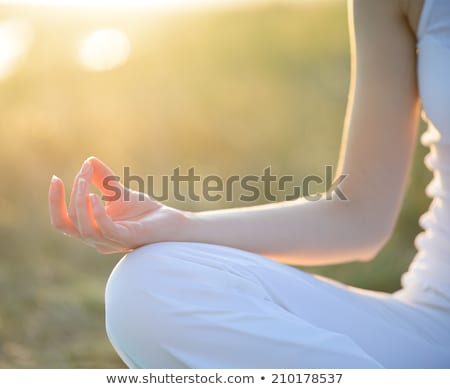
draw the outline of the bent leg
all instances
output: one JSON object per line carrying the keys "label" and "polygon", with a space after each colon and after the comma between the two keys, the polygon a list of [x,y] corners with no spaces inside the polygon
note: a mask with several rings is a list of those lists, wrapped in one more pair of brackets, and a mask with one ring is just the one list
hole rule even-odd
{"label": "bent leg", "polygon": [[[415,352],[425,352],[428,359],[435,348],[430,348],[428,343],[403,330],[394,306],[387,304],[388,300],[362,295],[348,289],[323,281],[296,269],[241,250],[208,244],[171,242],[145,246],[125,256],[111,274],[106,291],[106,323],[108,335],[114,347],[128,366],[144,368],[367,368],[402,365],[394,362]],[[401,355],[385,356],[398,346],[406,348]],[[412,365],[421,364],[424,357],[414,358]],[[396,328],[392,320],[398,321],[400,326]]]}

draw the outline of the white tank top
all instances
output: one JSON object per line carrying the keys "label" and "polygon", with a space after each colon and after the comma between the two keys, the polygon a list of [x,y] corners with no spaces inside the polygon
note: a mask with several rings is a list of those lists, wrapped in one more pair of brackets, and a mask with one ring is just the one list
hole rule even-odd
{"label": "white tank top", "polygon": [[428,128],[421,138],[422,143],[431,150],[425,159],[425,164],[433,173],[433,179],[426,189],[426,194],[433,199],[428,211],[420,218],[420,224],[425,230],[416,237],[415,243],[418,251],[408,271],[402,278],[403,289],[396,294],[413,302],[450,312],[450,0],[425,0],[419,22],[417,36],[417,49],[418,61],[417,72],[419,91],[423,108],[422,115],[428,124]]}

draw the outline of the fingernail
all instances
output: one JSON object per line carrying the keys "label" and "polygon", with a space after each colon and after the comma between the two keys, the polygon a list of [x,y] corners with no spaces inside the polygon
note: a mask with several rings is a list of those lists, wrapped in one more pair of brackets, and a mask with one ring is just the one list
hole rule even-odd
{"label": "fingernail", "polygon": [[89,196],[90,199],[93,204],[94,205],[98,205],[98,201],[97,196],[94,195],[96,194],[91,193]]}
{"label": "fingernail", "polygon": [[52,175],[51,180],[52,183],[56,182],[58,179],[59,178],[55,175]]}
{"label": "fingernail", "polygon": [[91,169],[91,165],[87,162],[84,162],[82,166],[81,173],[81,174],[85,175],[89,173]]}
{"label": "fingernail", "polygon": [[86,188],[86,180],[82,178],[79,178],[78,185],[78,194],[83,194]]}

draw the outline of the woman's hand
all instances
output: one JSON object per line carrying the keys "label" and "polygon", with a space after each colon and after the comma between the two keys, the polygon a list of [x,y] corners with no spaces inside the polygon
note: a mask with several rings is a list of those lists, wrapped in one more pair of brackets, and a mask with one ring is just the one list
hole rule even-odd
{"label": "woman's hand", "polygon": [[[65,191],[63,181],[57,177],[53,175],[49,190],[49,206],[51,222],[54,227],[66,234],[80,239],[87,244],[93,246],[102,253],[126,252],[143,245],[156,242],[177,240],[177,234],[188,218],[184,212],[168,207],[156,201],[143,193],[136,192],[124,187],[111,169],[98,159],[94,157],[90,157],[84,162],[80,171],[75,178],[68,210],[65,201]],[[106,200],[104,205],[101,199],[95,194],[90,192],[90,184],[95,184]]]}

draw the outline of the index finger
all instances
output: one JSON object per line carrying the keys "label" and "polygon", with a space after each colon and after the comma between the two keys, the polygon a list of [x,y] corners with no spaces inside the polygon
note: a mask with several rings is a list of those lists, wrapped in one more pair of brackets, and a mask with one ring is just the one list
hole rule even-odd
{"label": "index finger", "polygon": [[53,175],[50,186],[48,198],[50,218],[51,224],[57,229],[70,236],[79,237],[79,233],[75,226],[69,218],[65,198],[65,193],[63,181],[57,177]]}

